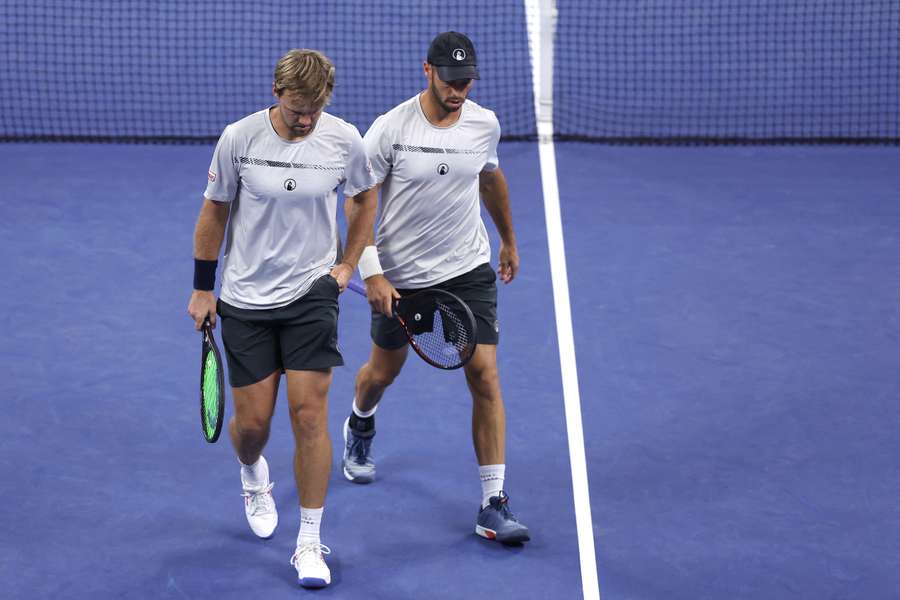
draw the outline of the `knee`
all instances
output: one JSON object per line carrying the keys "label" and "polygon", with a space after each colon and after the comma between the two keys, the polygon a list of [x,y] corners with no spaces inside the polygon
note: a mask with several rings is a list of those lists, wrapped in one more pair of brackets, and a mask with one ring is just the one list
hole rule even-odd
{"label": "knee", "polygon": [[367,363],[367,368],[369,384],[378,388],[383,389],[389,387],[394,381],[401,370],[383,367],[374,367],[371,363]]}
{"label": "knee", "polygon": [[327,411],[323,403],[321,406],[317,403],[301,403],[291,408],[291,418],[292,426],[296,433],[305,437],[316,437],[323,434],[327,431]]}
{"label": "knee", "polygon": [[248,439],[263,439],[267,437],[269,432],[269,423],[267,419],[253,416],[236,417],[234,418],[236,432],[243,438]]}
{"label": "knee", "polygon": [[499,375],[496,366],[486,366],[486,367],[475,369],[471,369],[466,372],[466,377],[470,385],[479,391],[486,394],[495,390],[499,389]]}

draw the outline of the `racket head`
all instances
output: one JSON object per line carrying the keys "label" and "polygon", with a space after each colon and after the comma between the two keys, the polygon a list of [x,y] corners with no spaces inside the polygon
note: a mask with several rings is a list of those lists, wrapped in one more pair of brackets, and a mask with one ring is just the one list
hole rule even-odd
{"label": "racket head", "polygon": [[476,349],[477,324],[471,310],[466,303],[457,296],[445,290],[437,288],[430,288],[404,297],[396,301],[394,307],[395,316],[402,326],[411,346],[418,355],[429,364],[440,369],[452,370],[463,367],[472,357]]}
{"label": "racket head", "polygon": [[213,443],[218,440],[223,424],[225,408],[224,389],[224,371],[220,353],[214,339],[210,322],[207,319],[201,331],[202,342],[200,388],[200,412],[202,432],[207,442]]}

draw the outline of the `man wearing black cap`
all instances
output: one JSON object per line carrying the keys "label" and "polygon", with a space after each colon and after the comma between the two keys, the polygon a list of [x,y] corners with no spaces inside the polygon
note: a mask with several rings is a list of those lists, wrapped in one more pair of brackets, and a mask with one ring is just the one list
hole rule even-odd
{"label": "man wearing black cap", "polygon": [[477,350],[464,370],[473,400],[472,430],[483,494],[475,530],[480,536],[506,543],[529,541],[529,532],[510,511],[504,487],[505,467],[505,415],[496,362],[498,334],[496,275],[490,265],[491,249],[480,211],[480,196],[501,238],[498,273],[504,284],[513,280],[520,265],[510,211],[507,185],[496,154],[501,129],[494,113],[466,99],[474,80],[480,78],[473,43],[463,34],[451,31],[438,35],[432,42],[423,66],[428,88],[376,119],[363,140],[382,193],[382,210],[374,242],[365,249],[359,265],[372,309],[371,335],[373,342],[370,358],[358,372],[352,411],[344,426],[343,473],[351,482],[368,483],[374,480],[375,466],[371,451],[376,407],[382,395],[401,370],[407,356],[407,340],[397,321],[392,318],[392,302],[401,296],[434,286],[453,292],[469,305],[477,321]]}

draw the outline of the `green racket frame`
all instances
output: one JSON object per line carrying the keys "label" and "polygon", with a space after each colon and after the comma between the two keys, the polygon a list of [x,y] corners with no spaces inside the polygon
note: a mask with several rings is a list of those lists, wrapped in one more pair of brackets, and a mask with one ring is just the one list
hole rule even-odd
{"label": "green racket frame", "polygon": [[[218,440],[223,424],[225,408],[224,387],[224,371],[220,353],[213,336],[211,324],[206,320],[201,331],[203,337],[201,359],[200,398],[200,412],[202,432],[207,442],[214,443]],[[214,368],[214,373],[210,370]]]}

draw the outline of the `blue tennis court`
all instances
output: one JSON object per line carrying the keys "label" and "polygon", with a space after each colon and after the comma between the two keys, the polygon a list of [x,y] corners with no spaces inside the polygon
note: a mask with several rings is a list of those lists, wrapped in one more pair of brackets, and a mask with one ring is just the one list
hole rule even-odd
{"label": "blue tennis court", "polygon": [[[900,479],[891,465],[898,454],[896,399],[900,272],[896,263],[900,209],[894,197],[899,183],[896,149],[820,147],[732,148],[609,148],[560,144],[557,149],[583,409],[601,596],[616,598],[891,598],[898,586],[897,565],[900,518],[895,501]],[[585,173],[601,183],[594,191],[596,202],[564,202],[592,186]]]}
{"label": "blue tennis court", "polygon": [[[79,5],[9,2],[0,9],[0,42],[11,58],[0,70],[0,245],[8,288],[0,297],[0,393],[8,412],[0,422],[0,493],[6,500],[0,521],[0,581],[8,598],[288,598],[309,593],[332,598],[690,599],[895,598],[900,587],[900,476],[897,472],[900,327],[900,177],[896,165],[900,140],[900,9],[888,0],[672,4],[534,0],[501,2],[488,9],[467,0],[451,18],[438,3],[309,3],[321,21],[286,22],[291,3],[115,3],[93,0]],[[340,74],[331,110],[365,131],[377,115],[421,89],[421,53],[430,36],[447,28],[470,32],[484,58],[473,99],[496,110],[505,136],[498,153],[507,178],[522,265],[517,279],[499,290],[499,367],[507,413],[506,489],[533,539],[508,548],[473,534],[480,489],[471,438],[471,399],[462,374],[438,371],[411,357],[378,412],[378,481],[366,487],[347,483],[340,471],[341,427],[353,397],[353,377],[369,353],[369,306],[355,293],[341,295],[339,342],[347,366],[336,368],[329,398],[329,429],[335,453],[322,528],[333,584],[315,593],[299,588],[290,560],[300,517],[291,466],[294,444],[282,388],[266,451],[282,523],[272,540],[256,539],[243,516],[239,466],[227,437],[207,445],[200,430],[197,391],[200,340],[186,312],[192,277],[192,237],[215,141],[225,124],[266,105],[271,65],[286,48],[318,47],[334,58]],[[485,213],[496,264],[497,234]]]}
{"label": "blue tennis court", "polygon": [[[200,433],[196,393],[200,341],[186,314],[186,286],[190,286],[190,238],[211,149],[205,146],[122,146],[36,144],[0,146],[11,193],[3,203],[3,254],[10,258],[10,293],[4,295],[3,391],[13,418],[2,420],[2,449],[8,457],[2,491],[18,498],[4,520],[3,579],[12,597],[236,597],[262,589],[273,598],[300,594],[289,560],[299,519],[290,463],[294,448],[282,392],[267,453],[283,522],[272,541],[260,541],[248,530],[243,514],[237,463],[227,439],[208,445]],[[493,589],[499,576],[521,597],[541,598],[551,588],[565,597],[578,597],[581,584],[554,331],[545,311],[534,311],[531,299],[550,295],[548,260],[534,144],[514,143],[501,147],[515,202],[524,271],[520,279],[501,291],[503,347],[511,349],[500,364],[508,409],[508,481],[517,511],[535,521],[534,541],[518,549],[489,544],[472,533],[479,489],[469,430],[471,400],[461,374],[441,372],[412,359],[379,412],[379,482],[368,487],[345,482],[338,467],[333,470],[322,534],[332,549],[333,586],[318,593],[339,598],[365,593],[374,598],[461,597]],[[340,426],[351,403],[353,374],[368,354],[369,305],[354,294],[343,295],[339,342],[348,366],[337,369],[330,398],[332,440],[340,444]],[[47,165],[64,176],[65,185],[55,186]],[[536,349],[526,357],[511,350],[530,345]]]}

